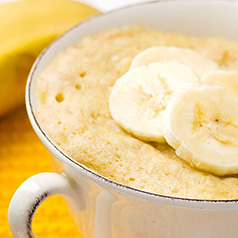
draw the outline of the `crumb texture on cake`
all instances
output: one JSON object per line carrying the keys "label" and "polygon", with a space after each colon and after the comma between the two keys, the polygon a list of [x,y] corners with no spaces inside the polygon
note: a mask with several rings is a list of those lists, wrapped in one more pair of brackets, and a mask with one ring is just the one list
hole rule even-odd
{"label": "crumb texture on cake", "polygon": [[83,39],[78,46],[70,47],[55,58],[38,77],[35,84],[36,102],[36,111],[37,119],[43,129],[56,145],[60,147],[63,151],[74,159],[101,175],[122,184],[158,194],[197,199],[238,199],[238,177],[217,177],[207,173],[199,171],[177,157],[173,149],[166,144],[147,143],[135,138],[118,127],[113,120],[110,114],[108,102],[112,87],[117,79],[129,69],[131,61],[138,53],[151,46],[174,46],[192,49],[217,62],[221,69],[238,70],[238,43],[218,38],[201,38],[183,35],[178,33],[168,33],[140,25],[132,25],[105,31]]}

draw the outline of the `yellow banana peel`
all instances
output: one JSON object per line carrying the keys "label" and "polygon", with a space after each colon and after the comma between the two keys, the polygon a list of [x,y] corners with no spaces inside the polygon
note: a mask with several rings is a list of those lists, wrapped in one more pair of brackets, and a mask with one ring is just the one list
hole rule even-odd
{"label": "yellow banana peel", "polygon": [[0,89],[0,117],[4,115],[8,112],[24,103],[24,93],[26,80],[30,69],[35,59],[45,46],[49,44],[54,38],[71,27],[75,25],[82,20],[98,13],[98,11],[82,3],[70,0],[19,0],[21,1],[12,2],[4,4],[0,4]]}

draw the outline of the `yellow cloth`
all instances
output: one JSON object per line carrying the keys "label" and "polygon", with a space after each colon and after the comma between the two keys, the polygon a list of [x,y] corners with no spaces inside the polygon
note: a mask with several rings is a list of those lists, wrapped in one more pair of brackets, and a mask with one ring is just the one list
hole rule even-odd
{"label": "yellow cloth", "polygon": [[[24,180],[37,173],[53,171],[50,164],[50,155],[35,134],[27,117],[25,109],[19,109],[19,110],[10,115],[1,119],[0,122],[0,237],[5,238],[12,237],[8,224],[7,214],[8,212],[8,208],[11,198],[16,190]],[[36,236],[40,238],[55,237],[82,237],[76,227],[72,219],[69,215],[63,198],[57,195],[46,200],[38,209],[33,220],[33,230]]]}

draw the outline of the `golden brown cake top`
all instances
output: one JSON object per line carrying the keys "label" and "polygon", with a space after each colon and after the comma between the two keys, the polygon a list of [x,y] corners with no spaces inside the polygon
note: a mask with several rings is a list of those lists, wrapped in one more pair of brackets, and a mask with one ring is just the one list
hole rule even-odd
{"label": "golden brown cake top", "polygon": [[36,109],[37,119],[44,131],[63,151],[74,159],[100,175],[124,185],[159,194],[180,197],[203,199],[238,199],[238,177],[219,177],[196,169],[176,156],[174,149],[165,143],[149,143],[136,138],[119,127],[112,118],[109,109],[109,99],[114,82],[128,70],[133,59],[138,53],[151,46],[173,46],[192,49],[218,63],[220,68],[230,70],[238,70],[238,43],[216,38],[201,38],[188,36],[177,33],[169,33],[139,25],[134,25],[105,31],[93,36],[84,38],[77,47],[71,47],[58,55],[46,68],[36,80],[35,91],[37,100]]}

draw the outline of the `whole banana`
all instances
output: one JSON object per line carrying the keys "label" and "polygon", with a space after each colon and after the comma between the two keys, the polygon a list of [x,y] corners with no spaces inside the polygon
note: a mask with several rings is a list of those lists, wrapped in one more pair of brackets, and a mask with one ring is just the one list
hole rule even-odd
{"label": "whole banana", "polygon": [[75,1],[67,0],[21,0],[4,4],[0,4],[0,71],[0,117],[20,105],[24,104],[24,93],[26,80],[30,69],[35,59],[45,46],[61,33],[68,29],[80,21],[97,13],[98,11],[84,4]]}

